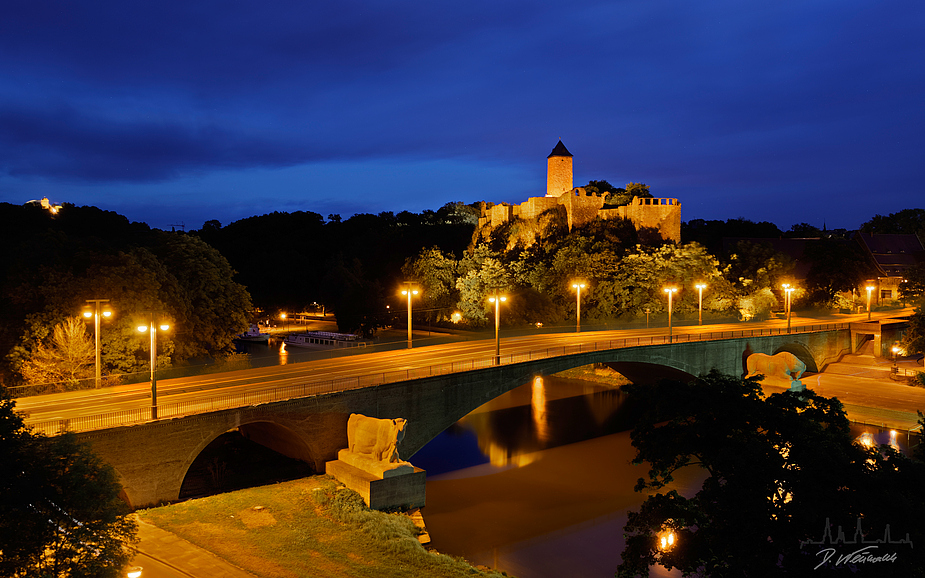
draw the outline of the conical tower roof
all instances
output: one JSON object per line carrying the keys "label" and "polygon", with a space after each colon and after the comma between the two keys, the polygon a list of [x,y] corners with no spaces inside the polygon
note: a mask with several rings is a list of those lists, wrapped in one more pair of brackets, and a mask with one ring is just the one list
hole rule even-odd
{"label": "conical tower roof", "polygon": [[556,157],[574,157],[567,149],[560,139],[557,144],[547,158]]}

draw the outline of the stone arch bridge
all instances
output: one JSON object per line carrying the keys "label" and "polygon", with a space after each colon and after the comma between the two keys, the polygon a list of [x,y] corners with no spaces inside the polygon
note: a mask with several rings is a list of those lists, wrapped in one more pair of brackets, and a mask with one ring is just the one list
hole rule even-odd
{"label": "stone arch bridge", "polygon": [[446,428],[482,404],[536,377],[594,363],[606,363],[633,381],[701,375],[715,368],[722,373],[740,375],[744,373],[744,357],[751,353],[792,352],[807,364],[807,371],[818,371],[851,350],[851,333],[847,328],[809,333],[758,336],[589,351],[430,377],[229,409],[130,426],[115,427],[77,434],[119,473],[127,501],[135,507],[176,500],[189,467],[204,448],[223,433],[238,428],[244,436],[291,457],[303,460],[323,473],[325,461],[335,459],[336,452],[346,445],[346,421],[352,412],[383,418],[404,417],[410,424],[401,448],[403,457],[408,458]]}

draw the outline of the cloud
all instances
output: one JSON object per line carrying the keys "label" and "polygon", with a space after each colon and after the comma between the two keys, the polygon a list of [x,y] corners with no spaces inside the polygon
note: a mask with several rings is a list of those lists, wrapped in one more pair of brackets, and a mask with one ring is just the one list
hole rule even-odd
{"label": "cloud", "polygon": [[[466,180],[448,170],[509,164],[514,171],[539,165],[560,136],[576,156],[576,180],[644,181],[696,206],[701,198],[727,198],[727,206],[748,198],[755,215],[793,189],[831,202],[853,191],[887,190],[884,201],[908,202],[923,180],[925,66],[924,12],[914,2],[872,3],[848,0],[825,0],[809,3],[744,3],[728,0],[681,4],[660,0],[548,2],[465,2],[351,0],[326,4],[290,1],[264,5],[219,2],[158,4],[107,1],[88,3],[10,2],[0,23],[0,171],[19,191],[77,183],[119,185],[138,194],[150,183],[178,192],[192,180],[218,175],[283,174],[292,168],[327,165],[331,168],[395,166],[417,171],[425,163],[444,163],[440,181]],[[400,179],[382,181],[390,199],[406,194],[409,182],[427,181],[429,175],[409,173]],[[478,197],[501,200],[514,186],[504,180]],[[351,202],[376,204],[383,196],[364,197],[366,189],[351,191]],[[420,193],[429,204],[439,192]],[[278,196],[280,207],[298,201]]]}

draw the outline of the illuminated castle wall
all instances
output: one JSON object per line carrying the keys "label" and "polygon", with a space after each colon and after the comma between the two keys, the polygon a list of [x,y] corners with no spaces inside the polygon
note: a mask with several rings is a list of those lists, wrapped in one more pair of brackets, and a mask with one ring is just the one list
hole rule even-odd
{"label": "illuminated castle wall", "polygon": [[483,204],[478,227],[488,226],[495,227],[516,218],[528,220],[537,218],[543,211],[562,205],[565,209],[569,229],[597,218],[606,219],[626,218],[633,222],[637,230],[645,227],[657,229],[663,238],[680,242],[680,204],[676,198],[642,198],[634,197],[628,205],[604,210],[605,195],[589,191],[581,187],[572,188],[572,155],[560,140],[548,157],[547,164],[547,193],[545,197],[531,197],[519,205],[499,204]]}

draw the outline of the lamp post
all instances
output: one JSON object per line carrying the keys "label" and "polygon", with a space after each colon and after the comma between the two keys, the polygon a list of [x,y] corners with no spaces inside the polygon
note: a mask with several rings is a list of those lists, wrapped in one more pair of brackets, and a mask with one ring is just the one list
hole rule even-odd
{"label": "lamp post", "polygon": [[585,288],[586,284],[582,282],[573,282],[572,287],[574,289],[577,291],[576,296],[576,308],[577,314],[576,329],[576,333],[580,331],[580,299],[581,289]]}
{"label": "lamp post", "polygon": [[785,292],[786,298],[786,304],[787,326],[787,333],[790,334],[791,332],[791,313],[792,309],[791,304],[791,294],[794,289],[796,289],[789,284],[783,284],[782,286]]}
{"label": "lamp post", "polygon": [[649,326],[649,322],[650,308],[646,308],[645,310],[646,316],[646,327],[648,330]]}
{"label": "lamp post", "polygon": [[286,313],[281,313],[280,316],[280,320],[282,321],[286,321],[286,333],[290,332],[289,331],[289,325],[288,318]]}
{"label": "lamp post", "polygon": [[869,285],[865,288],[867,292],[867,304],[868,320],[871,320],[871,296],[872,292],[876,287]]}
{"label": "lamp post", "polygon": [[668,288],[664,288],[663,291],[668,294],[668,329],[669,343],[672,343],[672,302],[673,294],[677,292],[677,288],[673,287]]}
{"label": "lamp post", "polygon": [[157,401],[156,378],[156,336],[158,327],[162,330],[166,331],[171,327],[167,324],[162,322],[158,325],[155,325],[155,315],[161,312],[148,312],[150,316],[149,321],[149,325],[138,325],[138,332],[149,332],[150,340],[150,360],[151,382],[151,420],[157,420]]}
{"label": "lamp post", "polygon": [[412,282],[405,282],[406,288],[400,293],[407,296],[407,347],[412,349],[412,305],[411,300],[413,295],[418,295],[419,291],[418,289],[414,288]]}
{"label": "lamp post", "polygon": [[495,309],[495,338],[496,344],[495,365],[500,365],[500,340],[499,336],[500,320],[500,303],[506,301],[506,296],[496,294],[489,298],[489,302],[494,303]]}
{"label": "lamp post", "polygon": [[698,289],[699,300],[698,298],[698,325],[702,325],[702,297],[703,291],[706,287],[706,284],[702,283],[699,283],[694,286]]}
{"label": "lamp post", "polygon": [[101,385],[101,369],[100,326],[101,316],[109,319],[112,313],[107,304],[101,312],[101,304],[109,302],[109,299],[92,299],[85,301],[89,304],[93,304],[92,311],[88,307],[83,314],[85,318],[94,317],[95,335],[95,387],[99,388]]}

